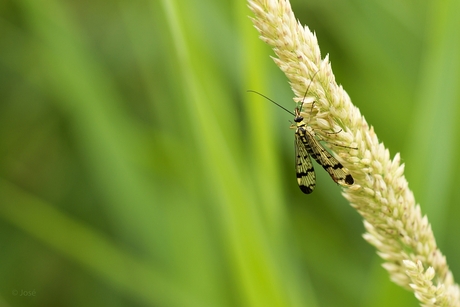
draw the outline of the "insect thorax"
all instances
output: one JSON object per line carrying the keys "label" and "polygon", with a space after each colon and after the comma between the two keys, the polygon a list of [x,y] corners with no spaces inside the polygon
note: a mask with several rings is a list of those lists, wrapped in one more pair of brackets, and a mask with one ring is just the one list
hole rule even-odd
{"label": "insect thorax", "polygon": [[314,137],[315,133],[312,127],[308,126],[305,122],[305,121],[301,120],[303,121],[298,122],[297,121],[295,125],[292,125],[297,129],[299,133],[303,135],[304,134],[308,134]]}

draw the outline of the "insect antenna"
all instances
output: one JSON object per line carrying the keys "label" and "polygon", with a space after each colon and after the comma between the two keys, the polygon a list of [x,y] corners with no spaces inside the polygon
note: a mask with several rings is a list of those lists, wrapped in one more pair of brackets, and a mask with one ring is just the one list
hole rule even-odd
{"label": "insect antenna", "polygon": [[[310,87],[313,81],[315,76],[318,74],[319,70],[317,70],[313,75],[311,78],[311,80],[309,84],[302,100],[302,102],[300,106],[299,105],[298,109],[299,115],[302,108],[306,97],[308,93]],[[314,103],[313,101],[311,111],[313,110]]]}
{"label": "insect antenna", "polygon": [[247,92],[250,92],[255,93],[261,96],[270,101],[276,105],[290,114],[294,116],[295,116],[295,114],[287,109],[270,98],[256,91],[252,90],[247,90]]}

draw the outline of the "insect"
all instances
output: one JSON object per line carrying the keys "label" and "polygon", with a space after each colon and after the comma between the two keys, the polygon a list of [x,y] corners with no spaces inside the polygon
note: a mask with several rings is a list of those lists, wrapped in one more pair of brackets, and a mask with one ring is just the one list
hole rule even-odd
{"label": "insect", "polygon": [[[296,129],[295,134],[295,152],[296,174],[299,187],[303,193],[310,194],[314,189],[316,185],[316,175],[311,161],[310,156],[314,158],[330,175],[334,182],[344,185],[353,185],[354,179],[346,168],[323,147],[316,137],[313,128],[308,126],[301,114],[301,110],[310,86],[309,85],[301,104],[295,108],[294,113],[288,110],[271,99],[255,91],[248,90],[262,96],[294,116],[294,124],[291,126]],[[314,104],[313,101],[312,108]]]}

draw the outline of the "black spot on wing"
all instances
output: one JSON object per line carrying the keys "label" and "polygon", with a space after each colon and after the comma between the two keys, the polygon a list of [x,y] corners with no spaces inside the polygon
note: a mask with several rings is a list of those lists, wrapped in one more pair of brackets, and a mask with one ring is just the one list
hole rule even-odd
{"label": "black spot on wing", "polygon": [[[324,169],[328,171],[330,169],[336,170],[340,169],[344,169],[343,168],[342,164],[338,163],[334,164],[326,164],[322,165]],[[331,162],[329,159],[328,162]]]}
{"label": "black spot on wing", "polygon": [[301,178],[311,176],[311,173],[314,172],[314,168],[312,167],[309,168],[304,171],[300,172],[296,172],[297,178]]}
{"label": "black spot on wing", "polygon": [[343,169],[343,165],[339,162],[336,163],[332,166],[334,170],[339,169]]}
{"label": "black spot on wing", "polygon": [[314,187],[313,185],[313,187],[304,185],[299,185],[299,187],[303,193],[308,194],[309,194],[313,191]]}
{"label": "black spot on wing", "polygon": [[352,176],[349,174],[347,174],[345,178],[345,183],[349,184],[347,185],[352,185],[354,184],[354,180]]}

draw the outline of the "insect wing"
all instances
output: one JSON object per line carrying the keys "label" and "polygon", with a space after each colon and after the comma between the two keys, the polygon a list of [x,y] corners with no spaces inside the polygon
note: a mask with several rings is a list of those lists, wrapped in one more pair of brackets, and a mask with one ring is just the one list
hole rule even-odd
{"label": "insect wing", "polygon": [[303,193],[307,194],[311,193],[314,189],[316,185],[316,178],[313,166],[309,155],[306,147],[301,137],[296,130],[295,136],[296,172],[297,179],[299,187]]}
{"label": "insect wing", "polygon": [[306,142],[305,146],[310,154],[329,174],[334,181],[341,184],[347,185],[351,185],[355,182],[352,177],[346,168],[344,168],[342,164],[327,151],[326,151],[312,133],[311,133],[304,128],[302,128],[305,137],[301,138],[302,141]]}

